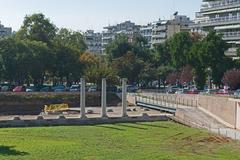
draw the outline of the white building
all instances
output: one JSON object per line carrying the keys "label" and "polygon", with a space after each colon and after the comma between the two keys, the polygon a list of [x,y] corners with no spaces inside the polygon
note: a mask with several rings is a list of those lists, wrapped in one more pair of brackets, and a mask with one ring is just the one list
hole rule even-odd
{"label": "white building", "polygon": [[98,54],[102,54],[102,34],[100,33],[96,33],[92,30],[88,30],[84,33],[83,34],[84,40],[87,46],[87,51],[91,52],[89,53]]}
{"label": "white building", "polygon": [[12,34],[12,28],[8,27],[3,27],[5,26],[1,24],[1,21],[0,24],[0,37],[3,37],[8,36]]}
{"label": "white building", "polygon": [[102,33],[102,39],[103,53],[105,50],[105,46],[110,43],[114,39],[117,34],[124,34],[129,38],[129,42],[131,42],[134,35],[134,34],[139,33],[140,29],[140,26],[138,25],[136,25],[130,21],[126,21],[124,22],[116,25],[104,27],[105,32],[104,30]]}
{"label": "white building", "polygon": [[151,48],[152,42],[152,36],[153,26],[150,22],[150,24],[143,26],[140,27],[140,32],[141,36],[142,36],[147,40],[149,48],[150,46]]}
{"label": "white building", "polygon": [[203,0],[203,1],[200,12],[196,14],[196,24],[193,31],[199,31],[205,33],[206,33],[211,29],[213,29],[223,34],[223,39],[232,46],[226,53],[226,55],[233,56],[237,55],[236,54],[236,49],[240,44],[240,0]]}

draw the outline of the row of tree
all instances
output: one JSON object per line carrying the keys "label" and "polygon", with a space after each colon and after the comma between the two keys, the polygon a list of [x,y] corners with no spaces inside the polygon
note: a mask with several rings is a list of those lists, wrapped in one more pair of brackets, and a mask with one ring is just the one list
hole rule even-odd
{"label": "row of tree", "polygon": [[234,81],[229,79],[234,74],[239,73],[238,66],[238,61],[234,61],[223,54],[230,47],[222,40],[222,36],[213,31],[210,32],[207,37],[202,37],[197,34],[185,32],[178,33],[164,43],[156,46],[152,49],[149,48],[146,39],[136,34],[129,42],[129,37],[122,34],[117,35],[113,41],[106,46],[106,54],[101,56],[86,52],[87,47],[84,41],[82,34],[65,28],[59,29],[48,19],[42,14],[34,14],[26,17],[20,30],[10,37],[6,38],[0,40],[0,80],[13,83],[42,85],[46,81],[57,83],[67,82],[69,84],[79,81],[80,77],[85,76],[89,82],[100,84],[102,77],[106,77],[110,84],[117,84],[122,77],[128,78],[130,84],[138,84],[144,87],[151,87],[154,83],[152,82],[158,82],[158,86],[177,83],[182,85],[192,83],[196,83],[199,88],[203,88],[206,83],[208,75],[211,75],[214,85],[229,84],[233,89],[238,87],[240,79]]}
{"label": "row of tree", "polygon": [[1,81],[5,81],[13,83],[23,84],[28,83],[28,84],[33,83],[36,85],[42,85],[46,79],[51,80],[60,83],[64,81],[64,80],[68,82],[75,81],[80,78],[81,73],[83,73],[83,65],[80,61],[80,57],[85,50],[86,50],[86,46],[83,39],[81,33],[72,31],[64,28],[63,29],[59,29],[48,19],[42,14],[33,14],[33,15],[25,17],[23,24],[21,28],[17,33],[12,36],[7,38],[1,39],[0,44],[0,73]]}
{"label": "row of tree", "polygon": [[123,35],[117,36],[113,42],[107,46],[106,52],[108,56],[109,63],[120,77],[127,77],[131,83],[137,83],[147,87],[151,86],[153,81],[158,82],[158,86],[163,85],[170,84],[174,85],[197,84],[199,89],[203,89],[206,84],[208,75],[211,79],[211,82],[217,86],[228,85],[235,90],[239,84],[235,84],[231,81],[222,78],[228,76],[223,74],[229,74],[229,70],[236,70],[233,68],[238,68],[238,61],[234,61],[233,59],[226,56],[225,53],[229,47],[227,43],[222,40],[222,35],[218,34],[214,31],[211,31],[206,37],[202,37],[198,34],[194,33],[183,32],[175,34],[172,38],[168,39],[166,42],[156,46],[152,49],[148,49],[146,41],[140,36],[136,35],[134,38],[132,43],[129,43],[127,37]]}

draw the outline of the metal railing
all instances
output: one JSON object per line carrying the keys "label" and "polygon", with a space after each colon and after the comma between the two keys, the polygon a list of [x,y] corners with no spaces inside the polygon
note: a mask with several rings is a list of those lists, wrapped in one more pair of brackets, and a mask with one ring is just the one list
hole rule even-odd
{"label": "metal railing", "polygon": [[234,38],[238,38],[239,40],[240,36],[240,31],[235,31],[237,32],[223,32],[223,39]]}
{"label": "metal railing", "polygon": [[198,101],[197,99],[187,98],[181,97],[177,95],[170,95],[158,93],[153,93],[155,94],[147,95],[148,96],[139,94],[137,95],[136,96],[136,101],[139,102],[147,103],[149,104],[156,105],[164,107],[175,108],[175,109],[181,107],[198,107]]}
{"label": "metal railing", "polygon": [[240,4],[240,1],[238,0],[231,1],[227,0],[218,2],[210,3],[207,5],[203,5],[201,10],[204,11],[210,10],[212,9],[216,9],[224,7],[229,7],[233,6],[238,5]]}
{"label": "metal railing", "polygon": [[203,20],[200,22],[204,24],[212,23],[210,24],[215,23],[219,23],[224,22],[222,23],[228,22],[232,22],[239,21],[240,20],[240,16],[233,16],[231,17],[227,16],[225,17],[212,18]]}

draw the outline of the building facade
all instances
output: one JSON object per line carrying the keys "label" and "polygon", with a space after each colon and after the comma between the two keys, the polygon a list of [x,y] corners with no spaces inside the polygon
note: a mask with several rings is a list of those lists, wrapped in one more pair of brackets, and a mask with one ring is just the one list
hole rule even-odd
{"label": "building facade", "polygon": [[150,47],[152,46],[152,38],[153,24],[151,23],[147,25],[145,25],[140,27],[140,32],[141,36],[142,36],[147,40],[149,48]]}
{"label": "building facade", "polygon": [[102,34],[100,33],[95,33],[94,30],[87,30],[87,31],[83,33],[84,40],[87,46],[87,51],[94,54],[102,54]]}
{"label": "building facade", "polygon": [[210,29],[214,29],[215,30],[223,35],[223,41],[224,39],[227,43],[231,44],[231,48],[226,52],[226,55],[231,56],[235,56],[236,54],[237,47],[239,47],[240,43],[240,0],[203,0],[203,1],[200,12],[199,11],[196,15],[196,24],[193,31],[199,31],[203,33],[207,33]]}
{"label": "building facade", "polygon": [[190,26],[195,22],[191,21],[189,17],[182,15],[174,15],[174,18],[171,20],[159,20],[153,23],[152,35],[152,39],[151,44],[152,42],[152,47],[159,44],[164,43],[167,39],[171,38],[174,34],[181,32],[190,32],[191,30]]}
{"label": "building facade", "polygon": [[134,34],[139,33],[140,31],[140,26],[135,24],[130,21],[126,21],[124,22],[116,25],[104,27],[104,31],[102,33],[102,52],[104,53],[106,45],[107,45],[112,42],[112,41],[118,33],[119,34],[124,34],[128,37],[129,41],[129,42],[133,42],[132,41]]}
{"label": "building facade", "polygon": [[5,27],[5,26],[1,24],[1,21],[0,24],[0,37],[3,37],[8,36],[12,34],[12,28],[8,27]]}

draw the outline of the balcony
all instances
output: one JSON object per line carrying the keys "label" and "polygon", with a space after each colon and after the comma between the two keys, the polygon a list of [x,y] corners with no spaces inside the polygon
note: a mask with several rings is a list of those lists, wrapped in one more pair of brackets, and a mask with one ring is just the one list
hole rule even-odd
{"label": "balcony", "polygon": [[225,32],[221,33],[223,34],[223,40],[232,41],[236,40],[240,40],[240,31],[235,31],[237,32]]}
{"label": "balcony", "polygon": [[226,0],[224,1],[213,2],[207,4],[209,5],[202,5],[202,7],[201,12],[205,12],[217,10],[220,10],[232,8],[240,7],[240,0],[235,0],[229,1],[231,0]]}
{"label": "balcony", "polygon": [[155,31],[163,31],[167,30],[167,26],[165,25],[159,25],[161,26],[156,26],[152,29]]}
{"label": "balcony", "polygon": [[233,16],[231,17],[221,17],[217,18],[205,19],[200,21],[200,25],[204,27],[205,26],[218,26],[225,25],[236,24],[240,23],[240,16]]}

